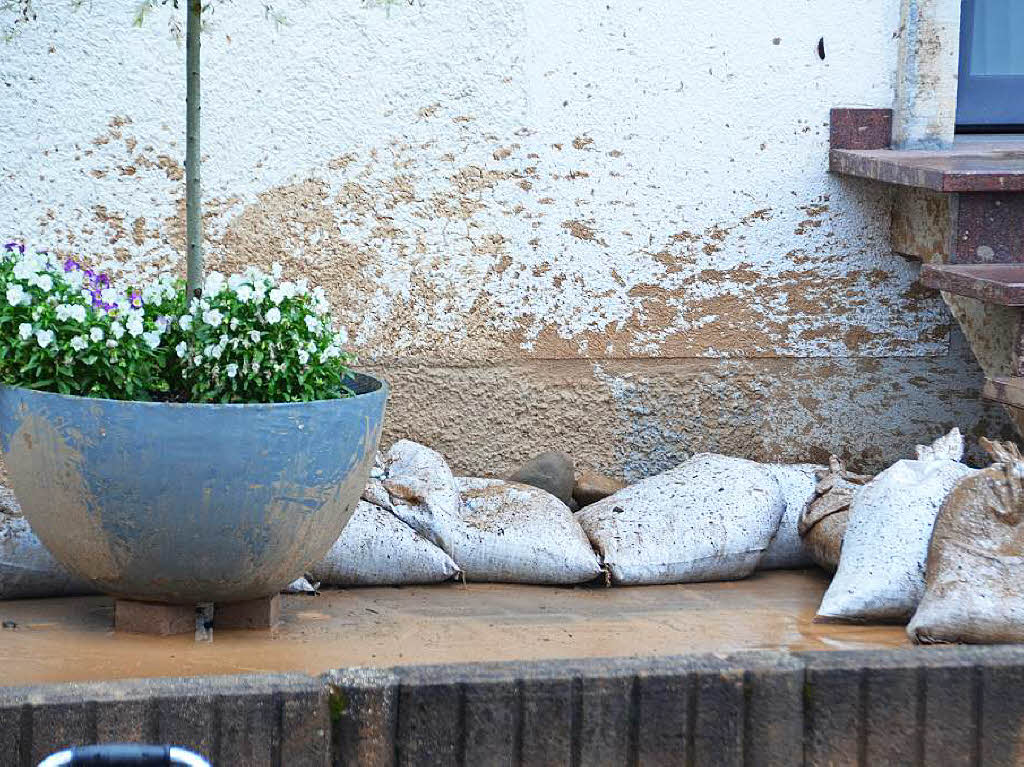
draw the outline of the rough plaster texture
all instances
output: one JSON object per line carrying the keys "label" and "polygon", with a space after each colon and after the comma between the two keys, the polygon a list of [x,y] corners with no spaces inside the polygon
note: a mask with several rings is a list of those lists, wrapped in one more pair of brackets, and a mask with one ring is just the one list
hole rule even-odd
{"label": "rough plaster texture", "polygon": [[899,149],[944,148],[953,145],[957,99],[957,78],[959,59],[960,0],[902,0],[899,39],[899,59],[894,116],[893,145]]}
{"label": "rough plaster texture", "polygon": [[[277,31],[244,3],[222,7],[205,42],[205,180],[210,263],[224,269],[277,260],[325,285],[361,358],[393,382],[390,435],[418,437],[445,449],[462,471],[499,472],[537,447],[573,448],[589,465],[632,475],[647,474],[693,452],[718,448],[755,458],[809,458],[831,448],[876,467],[955,422],[972,432],[995,423],[969,393],[981,385],[977,367],[949,354],[951,319],[938,296],[916,287],[917,265],[889,252],[891,193],[879,186],[826,174],[828,108],[893,104],[901,26],[898,0],[788,0],[751,11],[743,0],[714,3],[459,0],[382,9],[353,0],[313,0],[292,10],[291,25]],[[127,7],[99,3],[74,16],[60,0],[44,0],[38,23],[0,54],[5,109],[0,114],[0,230],[55,249],[118,256],[140,271],[183,262],[183,53],[159,25],[132,30]]]}

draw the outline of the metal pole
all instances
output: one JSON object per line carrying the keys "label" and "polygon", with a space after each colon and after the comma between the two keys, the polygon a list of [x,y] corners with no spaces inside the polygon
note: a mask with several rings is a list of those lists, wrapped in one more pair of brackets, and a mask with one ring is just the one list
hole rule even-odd
{"label": "metal pole", "polygon": [[201,110],[200,46],[203,0],[188,0],[186,39],[187,95],[186,110],[186,220],[187,242],[187,294],[190,298],[200,296],[203,284],[202,216],[201,195],[201,152],[200,148]]}

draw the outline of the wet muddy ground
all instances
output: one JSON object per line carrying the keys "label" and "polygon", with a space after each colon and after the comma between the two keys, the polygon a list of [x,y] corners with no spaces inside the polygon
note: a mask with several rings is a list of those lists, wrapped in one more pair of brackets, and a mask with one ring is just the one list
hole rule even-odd
{"label": "wet muddy ground", "polygon": [[0,685],[145,677],[295,671],[314,674],[338,667],[621,656],[641,656],[765,649],[814,650],[865,649],[909,646],[903,627],[818,624],[811,622],[828,580],[821,571],[762,573],[740,582],[618,588],[559,588],[479,584],[324,591],[320,596],[285,596],[282,625],[272,631],[215,631],[213,643],[196,643],[191,635],[166,638],[115,633],[112,629],[113,600],[105,597],[0,602],[0,621],[18,626],[0,630]]}

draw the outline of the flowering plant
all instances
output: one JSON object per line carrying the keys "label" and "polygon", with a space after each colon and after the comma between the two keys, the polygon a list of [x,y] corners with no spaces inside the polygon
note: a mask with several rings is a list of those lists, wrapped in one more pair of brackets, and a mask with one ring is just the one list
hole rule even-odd
{"label": "flowering plant", "polygon": [[235,403],[301,401],[342,397],[352,393],[344,386],[352,357],[342,350],[343,336],[332,331],[329,305],[321,288],[309,289],[305,281],[281,282],[279,266],[268,275],[253,267],[226,279],[216,271],[207,276],[201,298],[186,301],[184,282],[162,275],[142,287],[116,283],[106,274],[97,274],[71,258],[61,262],[44,252],[27,252],[23,245],[9,242],[0,260],[0,382],[39,390],[116,399]]}
{"label": "flowering plant", "polygon": [[[0,382],[69,394],[122,399],[145,399],[163,388],[159,373],[162,366],[161,327],[144,312],[141,294],[130,288],[114,287],[107,275],[94,273],[71,259],[61,263],[44,252],[26,253],[23,245],[8,242],[0,259]],[[164,281],[156,289],[170,289]]]}

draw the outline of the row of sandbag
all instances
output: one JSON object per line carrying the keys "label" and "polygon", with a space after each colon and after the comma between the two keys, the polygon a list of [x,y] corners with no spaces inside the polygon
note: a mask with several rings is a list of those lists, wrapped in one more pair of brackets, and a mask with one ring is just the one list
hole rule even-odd
{"label": "row of sandbag", "polygon": [[[462,577],[469,581],[573,585],[605,577],[615,584],[634,585],[744,578],[756,569],[802,567],[812,564],[797,532],[799,515],[815,492],[815,466],[770,465],[718,455],[700,454],[675,469],[640,482],[574,514],[559,499],[541,489],[499,480],[455,477],[442,455],[422,445],[403,439],[380,458],[353,517],[324,560],[310,569],[311,580],[329,586],[361,586],[435,583]],[[21,518],[0,526],[0,598],[55,596],[88,593],[89,585],[69,575],[48,553]]]}
{"label": "row of sandbag", "polygon": [[799,516],[814,494],[816,465],[775,466],[708,453],[696,456],[675,469],[637,483],[573,514],[560,500],[540,489],[499,480],[455,477],[440,453],[406,440],[396,443],[381,461],[351,522],[323,564],[311,574],[328,585],[377,585],[442,581],[459,572],[469,581],[570,585],[590,581],[604,573],[616,585],[637,585],[744,578],[757,569],[804,567],[813,564],[798,534]]}
{"label": "row of sandbag", "polygon": [[908,635],[917,642],[964,642],[987,643],[1024,641],[1024,462],[1015,445],[980,441],[996,463],[979,472],[961,463],[964,446],[960,432],[955,429],[929,446],[918,446],[916,460],[901,460],[853,491],[837,572],[823,599],[817,615],[826,620],[908,623]]}

